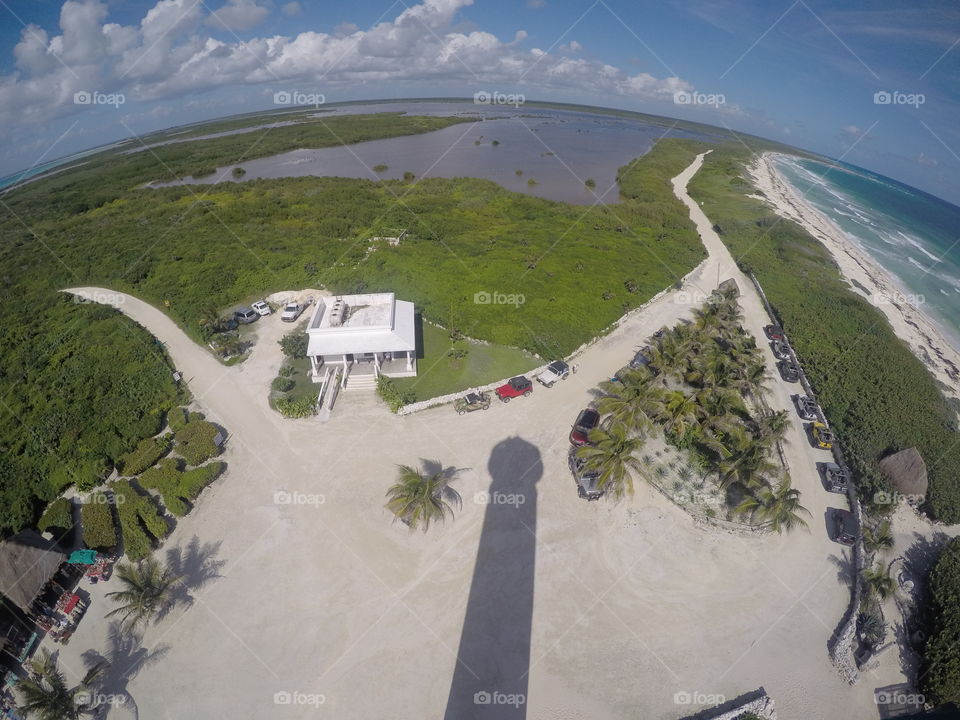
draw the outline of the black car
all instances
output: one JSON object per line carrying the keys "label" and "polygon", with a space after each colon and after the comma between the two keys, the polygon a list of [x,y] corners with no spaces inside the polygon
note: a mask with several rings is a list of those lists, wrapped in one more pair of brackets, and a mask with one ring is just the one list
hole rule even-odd
{"label": "black car", "polygon": [[858,536],[858,529],[856,519],[852,512],[840,509],[834,509],[832,513],[833,529],[834,535],[832,539],[841,544],[851,546],[855,544]]}
{"label": "black car", "polygon": [[776,325],[770,324],[763,329],[769,340],[785,340],[786,338],[783,329]]}
{"label": "black car", "polygon": [[821,463],[824,485],[828,491],[838,493],[846,493],[848,489],[850,480],[849,471],[835,463]]}
{"label": "black car", "polygon": [[596,500],[603,496],[604,490],[599,487],[600,472],[595,470],[586,469],[586,464],[584,460],[576,456],[576,450],[571,450],[568,460],[569,467],[574,477],[578,491],[578,496],[589,501]]}
{"label": "black car", "polygon": [[781,360],[777,365],[779,372],[784,381],[792,383],[798,382],[800,377],[800,371],[796,364],[789,360]]}
{"label": "black car", "polygon": [[799,416],[804,420],[812,421],[819,419],[819,408],[815,400],[809,396],[803,395],[796,395],[796,405]]}
{"label": "black car", "polygon": [[579,413],[570,433],[569,438],[572,445],[579,446],[587,444],[589,432],[598,426],[600,419],[600,415],[598,411],[592,408],[586,408]]}

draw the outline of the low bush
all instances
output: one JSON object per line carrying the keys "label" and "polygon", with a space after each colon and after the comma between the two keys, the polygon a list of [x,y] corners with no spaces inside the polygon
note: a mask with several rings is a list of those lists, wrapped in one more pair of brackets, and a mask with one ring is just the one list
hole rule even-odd
{"label": "low bush", "polygon": [[295,385],[295,381],[289,377],[279,376],[272,381],[271,387],[274,391],[281,392],[289,392]]}
{"label": "low bush", "polygon": [[280,377],[291,377],[297,374],[296,368],[290,365],[285,365],[280,368],[279,373]]}
{"label": "low bush", "polygon": [[148,556],[158,542],[166,536],[169,530],[167,523],[152,497],[141,492],[127,480],[118,480],[110,484],[116,499],[116,505],[120,523],[125,554],[131,562],[136,562]]}
{"label": "low bush", "polygon": [[930,576],[930,586],[932,597],[933,628],[926,646],[924,661],[925,671],[921,673],[922,689],[927,701],[935,705],[950,702],[960,702],[960,654],[956,651],[960,644],[960,538],[954,538],[943,550]]}
{"label": "low bush", "polygon": [[214,441],[219,431],[215,425],[203,419],[203,415],[199,413],[191,413],[186,424],[175,433],[176,449],[189,465],[199,465],[213,457],[219,452],[219,448]]}
{"label": "low bush", "polygon": [[284,355],[291,358],[299,358],[306,357],[309,339],[306,333],[301,331],[296,331],[287,334],[278,342]]}
{"label": "low bush", "polygon": [[198,497],[204,488],[215,480],[226,469],[226,464],[222,462],[213,462],[187,471],[183,473],[180,481],[180,488],[181,496],[192,501]]}
{"label": "low bush", "polygon": [[170,448],[170,437],[165,436],[160,438],[147,438],[139,442],[135,449],[121,458],[119,464],[119,469],[124,475],[131,476],[139,474],[156,463]]}
{"label": "low bush", "polygon": [[295,400],[284,397],[278,398],[275,403],[276,408],[284,417],[291,418],[302,418],[315,414],[315,399],[312,395]]}
{"label": "low bush", "polygon": [[395,413],[403,406],[417,401],[415,392],[411,390],[401,391],[391,379],[383,375],[379,375],[377,382],[377,390],[379,395],[387,404],[391,411]]}
{"label": "low bush", "polygon": [[180,491],[181,480],[183,473],[177,460],[172,458],[167,458],[154,467],[148,470],[139,478],[138,482],[142,488],[159,492],[167,511],[178,517],[182,517],[188,513],[190,508],[182,499]]}
{"label": "low bush", "polygon": [[38,529],[42,532],[51,532],[56,540],[65,539],[69,541],[69,535],[74,525],[73,519],[72,502],[66,498],[61,497],[49,504],[38,522]]}
{"label": "low bush", "polygon": [[181,428],[186,424],[188,417],[186,409],[182,407],[175,407],[170,410],[167,417],[167,421],[171,429],[175,432]]}
{"label": "low bush", "polygon": [[118,546],[117,536],[113,518],[112,510],[107,497],[104,493],[95,493],[87,502],[81,506],[81,523],[83,543],[88,548],[104,550]]}

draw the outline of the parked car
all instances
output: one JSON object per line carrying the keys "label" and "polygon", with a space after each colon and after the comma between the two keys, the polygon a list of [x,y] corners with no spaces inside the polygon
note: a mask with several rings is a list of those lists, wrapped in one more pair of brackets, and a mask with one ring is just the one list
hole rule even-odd
{"label": "parked car", "polygon": [[218,333],[222,333],[235,331],[239,326],[238,320],[234,317],[228,317],[224,318],[220,318],[217,322],[213,330]]}
{"label": "parked car", "polygon": [[651,360],[648,347],[642,350],[637,352],[629,364],[630,369],[638,369],[642,367],[645,367],[651,371],[656,376],[658,373],[657,369],[651,365]]}
{"label": "parked car", "polygon": [[840,509],[833,509],[832,513],[833,529],[834,535],[832,539],[837,542],[849,546],[855,545],[858,535],[858,529],[856,519],[852,512]]}
{"label": "parked car", "polygon": [[814,421],[811,426],[811,434],[814,445],[822,449],[832,449],[835,437],[831,430],[823,423],[819,421]]}
{"label": "parked car", "polygon": [[488,393],[484,392],[471,392],[461,398],[456,399],[454,405],[456,412],[461,415],[478,410],[488,410],[491,404],[491,400]]}
{"label": "parked car", "polygon": [[820,464],[823,475],[824,485],[828,491],[838,493],[846,493],[848,489],[850,476],[848,470],[835,463],[828,462]]}
{"label": "parked car", "polygon": [[569,376],[570,368],[568,364],[562,361],[555,361],[550,363],[544,371],[537,375],[536,380],[541,384],[548,388],[552,386],[557,380],[565,380]]}
{"label": "parked car", "polygon": [[589,501],[597,500],[603,496],[604,492],[599,486],[600,472],[595,470],[586,468],[586,463],[583,459],[576,457],[576,450],[571,450],[568,459],[568,463],[578,489],[578,496]]}
{"label": "parked car", "polygon": [[786,338],[783,329],[776,325],[766,325],[764,329],[765,333],[770,340],[785,340]]}
{"label": "parked car", "polygon": [[584,408],[578,415],[570,433],[569,438],[570,442],[576,446],[586,445],[589,441],[588,438],[589,432],[598,426],[600,419],[600,414],[595,408]]}
{"label": "parked car", "polygon": [[771,348],[774,354],[778,359],[787,360],[791,358],[789,346],[785,340],[778,339],[771,342]]}
{"label": "parked car", "polygon": [[261,316],[255,312],[251,307],[241,307],[234,312],[234,317],[239,323],[246,324],[253,323]]}
{"label": "parked car", "polygon": [[510,379],[506,383],[495,390],[497,397],[504,403],[509,402],[511,398],[522,396],[529,396],[532,392],[532,381],[523,376],[518,376]]}
{"label": "parked car", "polygon": [[815,400],[809,396],[803,395],[795,395],[798,414],[803,420],[813,421],[819,419],[819,408]]}
{"label": "parked car", "polygon": [[262,316],[266,316],[272,314],[272,310],[270,306],[263,300],[259,300],[251,303],[251,308],[256,311],[258,315]]}
{"label": "parked car", "polygon": [[285,322],[292,322],[296,321],[307,307],[307,303],[288,302],[284,307],[281,314],[281,320]]}
{"label": "parked car", "polygon": [[800,371],[796,364],[789,360],[781,360],[777,365],[780,374],[784,381],[794,383],[799,381]]}

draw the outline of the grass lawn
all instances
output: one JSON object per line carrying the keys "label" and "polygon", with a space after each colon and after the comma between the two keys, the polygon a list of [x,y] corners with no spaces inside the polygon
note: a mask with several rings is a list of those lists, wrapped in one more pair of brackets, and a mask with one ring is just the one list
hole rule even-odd
{"label": "grass lawn", "polygon": [[418,358],[418,377],[398,378],[393,381],[400,391],[413,390],[418,401],[482,385],[507,377],[523,373],[541,364],[539,360],[531,354],[508,347],[475,343],[465,343],[469,350],[466,357],[456,360],[445,357],[452,344],[447,331],[423,322],[423,357]]}

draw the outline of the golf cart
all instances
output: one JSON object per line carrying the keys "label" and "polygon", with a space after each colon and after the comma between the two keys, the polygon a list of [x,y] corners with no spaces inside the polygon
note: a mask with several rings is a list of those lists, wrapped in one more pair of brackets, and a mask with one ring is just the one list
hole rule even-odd
{"label": "golf cart", "polygon": [[796,405],[799,416],[804,420],[812,421],[819,419],[819,407],[814,399],[805,395],[796,395]]}
{"label": "golf cart", "polygon": [[478,410],[488,410],[492,402],[489,396],[486,392],[470,392],[464,396],[455,400],[454,407],[457,413],[461,415]]}
{"label": "golf cart", "polygon": [[821,464],[824,483],[828,491],[838,493],[846,493],[849,485],[850,476],[848,470],[835,463],[830,462]]}

